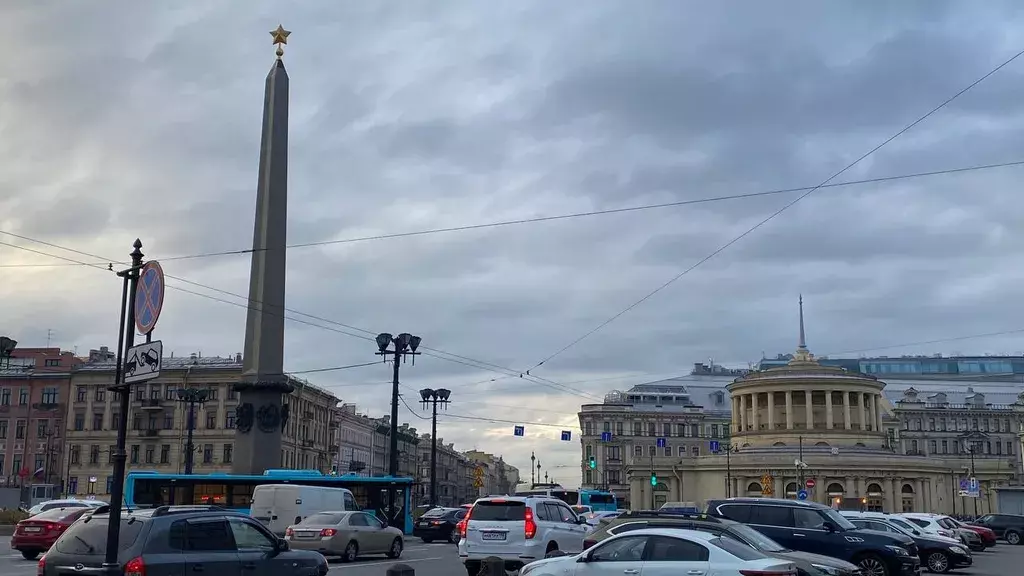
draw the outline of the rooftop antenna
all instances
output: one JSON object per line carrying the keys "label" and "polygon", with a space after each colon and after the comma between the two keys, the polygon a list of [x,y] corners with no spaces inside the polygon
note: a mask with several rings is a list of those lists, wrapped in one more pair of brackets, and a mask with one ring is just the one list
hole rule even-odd
{"label": "rooftop antenna", "polygon": [[46,347],[49,348],[50,346],[53,333],[53,329],[47,329],[47,336]]}

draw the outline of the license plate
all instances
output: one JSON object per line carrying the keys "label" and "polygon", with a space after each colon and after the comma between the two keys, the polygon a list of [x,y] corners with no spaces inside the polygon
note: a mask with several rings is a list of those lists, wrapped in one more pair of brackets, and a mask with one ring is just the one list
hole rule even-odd
{"label": "license plate", "polygon": [[429,526],[429,523],[427,522],[419,522],[419,526],[423,527],[428,526]]}
{"label": "license plate", "polygon": [[506,540],[506,533],[500,532],[482,532],[482,540],[489,541],[502,541]]}
{"label": "license plate", "polygon": [[312,538],[320,534],[318,533],[320,532],[305,531],[307,532],[298,532],[297,535],[301,538]]}
{"label": "license plate", "polygon": [[27,533],[31,532],[33,533],[40,532],[42,528],[36,527],[27,527],[23,530]]}

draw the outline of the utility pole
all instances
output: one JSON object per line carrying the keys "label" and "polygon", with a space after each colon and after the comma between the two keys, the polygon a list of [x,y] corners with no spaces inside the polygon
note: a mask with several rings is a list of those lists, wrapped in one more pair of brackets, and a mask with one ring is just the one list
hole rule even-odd
{"label": "utility pole", "polygon": [[177,390],[177,401],[188,404],[187,421],[187,437],[184,451],[185,453],[184,473],[188,475],[193,473],[194,463],[194,456],[196,452],[193,440],[193,434],[195,427],[195,407],[197,403],[201,405],[208,400],[208,390],[195,388],[185,388]]}
{"label": "utility pole", "polygon": [[[414,364],[421,338],[407,333],[402,333],[395,337],[388,333],[379,333],[375,339],[378,349],[376,353],[384,358],[390,356],[393,361],[393,373],[391,406],[390,429],[389,475],[396,478],[399,474],[398,417],[400,361],[411,355]],[[404,527],[404,523],[397,516],[396,493],[394,488],[388,488],[388,514],[391,526]],[[395,349],[389,351],[388,346],[393,344]]]}
{"label": "utility pole", "polygon": [[443,388],[435,390],[428,388],[420,390],[421,402],[425,408],[427,404],[432,404],[431,454],[430,477],[430,507],[433,508],[437,506],[437,416],[439,403],[444,407],[448,405],[451,391]]}
{"label": "utility pole", "polygon": [[[971,459],[971,473],[970,471],[972,482],[976,481],[975,458],[975,452],[977,445],[973,442],[969,444],[969,448]],[[979,515],[978,505],[978,501],[981,495],[973,497],[974,503],[975,520]]]}

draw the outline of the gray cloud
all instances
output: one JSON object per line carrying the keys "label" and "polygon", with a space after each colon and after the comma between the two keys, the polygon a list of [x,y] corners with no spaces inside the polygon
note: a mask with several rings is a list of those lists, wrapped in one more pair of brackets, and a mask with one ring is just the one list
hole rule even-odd
{"label": "gray cloud", "polygon": [[[443,7],[316,2],[290,7],[221,1],[188,8],[161,8],[120,1],[86,9],[49,1],[4,8],[1,20],[18,55],[0,62],[0,155],[0,228],[109,258],[123,258],[138,235],[153,258],[250,247],[264,77],[273,57],[266,33],[280,22],[294,31],[285,59],[292,80],[289,236],[293,242],[312,242],[816,184],[1013,53],[1023,13],[1017,3],[906,2],[883,6],[807,2],[694,4],[674,2],[559,7],[541,1],[482,9],[476,2],[446,2]],[[680,372],[709,357],[742,364],[795,346],[796,293],[805,294],[812,350],[830,353],[1016,328],[1024,211],[1017,210],[1019,168],[822,190],[534,373],[582,392],[428,356],[402,370],[406,391],[442,385],[455,391],[452,413],[527,422],[528,439],[509,440],[511,425],[446,417],[440,433],[460,446],[500,452],[525,470],[532,449],[574,483],[579,445],[557,441],[558,430],[573,425],[577,406],[616,388]],[[660,210],[406,238],[293,249],[289,254],[289,308],[367,330],[419,332],[426,345],[517,371],[529,368],[659,286],[796,196],[789,194]],[[1016,160],[1024,137],[1021,63],[1013,64],[840,178],[846,180]],[[0,268],[6,328],[25,345],[42,344],[50,327],[65,348],[114,345],[118,281],[93,268]],[[171,290],[158,332],[176,353],[230,354],[241,350],[244,308]],[[372,360],[373,345],[336,324],[297,315],[287,326],[287,368],[300,371]],[[386,410],[388,368],[373,366],[309,377],[372,413]],[[166,272],[245,295],[247,256],[165,261]],[[882,353],[1020,352],[1019,339],[1009,336],[886,349]],[[43,257],[0,246],[0,266],[51,262]],[[239,304],[239,299],[180,283],[185,288]],[[403,408],[403,421],[426,424]]]}

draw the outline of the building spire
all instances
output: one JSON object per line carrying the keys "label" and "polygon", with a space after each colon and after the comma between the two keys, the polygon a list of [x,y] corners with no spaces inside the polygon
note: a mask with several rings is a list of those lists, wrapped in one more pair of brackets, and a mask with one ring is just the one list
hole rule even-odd
{"label": "building spire", "polygon": [[804,317],[802,293],[799,297],[799,338],[798,347],[793,359],[794,362],[813,362],[814,358],[807,348],[806,341]]}

